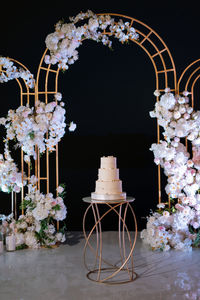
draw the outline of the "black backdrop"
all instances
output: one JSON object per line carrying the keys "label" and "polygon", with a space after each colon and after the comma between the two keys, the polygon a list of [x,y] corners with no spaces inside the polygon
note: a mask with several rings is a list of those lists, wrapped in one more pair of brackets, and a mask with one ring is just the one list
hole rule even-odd
{"label": "black backdrop", "polygon": [[[113,43],[114,52],[100,44],[87,40],[79,49],[79,60],[63,74],[60,71],[59,84],[59,91],[63,94],[63,98],[66,103],[67,117],[69,121],[73,120],[77,125],[76,131],[72,133],[67,132],[60,144],[60,182],[65,182],[67,187],[67,196],[65,201],[68,209],[67,226],[68,230],[81,230],[83,213],[86,207],[82,202],[82,197],[90,195],[94,189],[101,155],[113,155],[117,157],[124,191],[136,198],[134,206],[140,229],[144,228],[146,222],[143,217],[147,216],[151,208],[155,209],[157,202],[157,169],[153,162],[153,155],[149,150],[151,144],[156,141],[156,121],[150,118],[148,112],[153,109],[155,98],[153,94],[155,87],[155,79],[154,70],[150,60],[143,50],[134,43],[127,45],[121,45],[118,41]],[[118,13],[133,17],[142,21],[154,29],[163,39],[171,52],[175,62],[178,77],[186,66],[194,60],[200,58],[199,27],[199,13],[196,7],[190,1],[190,7],[181,1],[166,2],[164,7],[162,2],[148,1],[140,1],[131,5],[128,1],[118,4],[112,5],[100,3],[96,6],[91,3],[84,2],[72,9],[67,1],[33,3],[25,1],[18,1],[13,4],[8,2],[1,11],[0,25],[1,38],[0,55],[14,58],[26,65],[32,73],[36,75],[38,65],[45,48],[45,36],[54,30],[54,24],[63,17],[68,22],[68,17],[89,9],[97,13],[102,12]],[[16,108],[19,104],[16,83],[10,82],[1,85],[1,116],[5,115],[9,108]],[[8,213],[10,205],[7,195],[0,193],[1,208],[0,213]],[[105,225],[105,229],[114,229],[110,218]]]}

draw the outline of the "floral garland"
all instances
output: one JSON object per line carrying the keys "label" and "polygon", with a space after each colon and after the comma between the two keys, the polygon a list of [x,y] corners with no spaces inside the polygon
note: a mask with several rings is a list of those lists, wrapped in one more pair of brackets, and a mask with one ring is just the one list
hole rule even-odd
{"label": "floral garland", "polygon": [[[62,94],[58,93],[55,96],[55,101],[49,102],[48,104],[38,101],[35,107],[30,108],[29,106],[21,106],[14,110],[9,110],[6,118],[0,118],[0,124],[6,127],[6,137],[5,142],[7,143],[11,140],[17,141],[17,146],[21,148],[26,154],[23,159],[27,162],[30,162],[30,155],[36,160],[36,151],[35,147],[37,146],[40,153],[44,153],[46,150],[50,151],[54,151],[57,144],[65,134],[65,129],[66,125],[65,120],[65,111],[63,102],[58,103],[62,98]],[[69,130],[72,131],[76,129],[76,124],[72,122],[69,125]]]}
{"label": "floral garland", "polygon": [[[165,94],[161,95],[160,99],[155,105],[154,111],[150,112],[150,116],[157,119],[159,124],[164,130],[163,134],[166,139],[158,144],[152,144],[150,149],[154,154],[154,162],[162,167],[166,176],[168,176],[167,183],[165,190],[170,198],[172,204],[170,208],[164,203],[158,204],[158,210],[152,213],[147,222],[147,228],[142,231],[141,236],[145,243],[151,246],[153,250],[158,249],[166,251],[172,248],[179,250],[191,250],[193,246],[200,246],[200,151],[200,111],[195,112],[189,104],[188,92],[184,91],[183,96],[172,94],[167,87]],[[187,138],[192,144],[193,156],[191,159],[189,153],[183,143],[181,143],[181,138]],[[159,97],[161,92],[155,91],[155,95]]]}
{"label": "floral garland", "polygon": [[22,78],[30,88],[33,88],[35,84],[33,76],[28,70],[23,70],[25,69],[21,68],[18,69],[11,60],[5,57],[0,56],[0,67],[1,65],[4,70],[3,72],[0,72],[0,83],[7,82],[10,80],[18,78]]}
{"label": "floral garland", "polygon": [[[58,63],[59,68],[66,70],[72,64],[78,59],[78,53],[77,49],[81,45],[83,40],[87,39],[91,39],[95,41],[100,42],[107,46],[111,47],[112,43],[107,35],[103,33],[104,30],[109,31],[110,35],[118,39],[122,43],[126,42],[130,39],[134,39],[137,40],[139,36],[133,27],[131,27],[129,22],[124,23],[121,19],[117,22],[112,18],[108,15],[97,15],[89,10],[85,13],[80,13],[76,16],[70,18],[71,23],[64,23],[63,21],[59,21],[55,26],[55,31],[47,36],[45,41],[47,47],[50,51],[50,55],[45,55],[45,64],[54,64]],[[75,26],[79,22],[85,23],[81,26]],[[88,22],[84,22],[87,18]]]}
{"label": "floral garland", "polygon": [[26,196],[23,203],[23,207],[26,211],[25,215],[20,215],[17,221],[13,220],[10,216],[7,218],[4,216],[0,218],[3,220],[1,231],[6,234],[7,231],[11,231],[15,234],[16,244],[16,249],[31,248],[39,248],[43,246],[49,247],[58,243],[65,241],[65,237],[64,228],[57,232],[55,226],[54,221],[63,221],[66,217],[67,211],[62,197],[60,197],[64,195],[64,187],[60,185],[57,189],[58,193],[58,197],[54,198],[51,193],[45,195],[39,192],[33,184],[37,180],[35,176],[32,176],[30,182],[32,182],[28,185],[29,189],[29,192]]}

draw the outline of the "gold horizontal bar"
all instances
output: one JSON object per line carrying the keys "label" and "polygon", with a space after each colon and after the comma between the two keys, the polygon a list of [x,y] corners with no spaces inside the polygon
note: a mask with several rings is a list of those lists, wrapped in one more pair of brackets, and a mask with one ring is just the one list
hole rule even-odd
{"label": "gold horizontal bar", "polygon": [[25,95],[35,95],[35,93],[33,92],[23,92],[20,94]]}
{"label": "gold horizontal bar", "polygon": [[[165,91],[165,89],[159,89],[159,91]],[[175,89],[170,89],[170,91],[175,91]]]}
{"label": "gold horizontal bar", "polygon": [[[47,178],[45,177],[41,177],[37,179],[43,180],[47,180]],[[26,180],[30,180],[30,177],[25,177],[22,179]]]}
{"label": "gold horizontal bar", "polygon": [[152,55],[152,58],[158,55],[167,50],[165,47],[164,49],[163,49],[160,51]]}
{"label": "gold horizontal bar", "polygon": [[55,91],[38,91],[38,94],[55,94],[57,92]]}
{"label": "gold horizontal bar", "polygon": [[52,72],[57,73],[57,71],[49,68],[49,69],[44,67],[40,67],[40,69],[41,69]]}
{"label": "gold horizontal bar", "polygon": [[174,69],[167,69],[165,70],[157,71],[157,73],[162,73],[174,71]]}

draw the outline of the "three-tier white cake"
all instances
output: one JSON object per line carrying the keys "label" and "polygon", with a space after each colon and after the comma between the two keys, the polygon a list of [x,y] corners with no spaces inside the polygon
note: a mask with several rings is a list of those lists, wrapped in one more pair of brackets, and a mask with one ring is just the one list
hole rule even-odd
{"label": "three-tier white cake", "polygon": [[100,168],[98,171],[98,180],[96,181],[96,185],[95,192],[91,193],[91,198],[97,200],[115,200],[126,199],[126,193],[122,192],[122,182],[119,178],[119,170],[117,167],[116,161],[116,157],[110,156],[106,156],[108,157],[102,157],[101,160]]}

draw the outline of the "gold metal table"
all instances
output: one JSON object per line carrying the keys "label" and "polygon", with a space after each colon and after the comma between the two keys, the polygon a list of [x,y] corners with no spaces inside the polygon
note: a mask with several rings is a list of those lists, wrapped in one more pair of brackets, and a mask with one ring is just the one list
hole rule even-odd
{"label": "gold metal table", "polygon": [[[124,200],[115,200],[111,201],[99,200],[94,200],[90,197],[86,197],[82,200],[89,204],[84,214],[83,221],[83,232],[85,237],[84,256],[84,264],[88,271],[87,278],[98,283],[115,284],[119,284],[131,282],[137,278],[137,274],[134,272],[133,253],[137,236],[137,221],[131,204],[135,199],[132,197],[128,197]],[[118,224],[118,234],[116,252],[119,251],[119,258],[116,263],[108,262],[103,256],[103,246],[102,225],[102,221],[106,216],[111,217],[111,213],[112,211],[117,218]],[[86,231],[86,221],[90,211],[91,211],[94,219],[94,224],[90,231]],[[89,250],[90,250],[95,262],[89,267],[86,256]],[[128,212],[129,214],[129,224],[131,220],[132,231],[129,230],[126,223]],[[95,236],[94,233],[96,233],[95,246],[91,245],[91,239]],[[105,211],[101,216],[99,210],[103,205]],[[127,243],[128,245],[128,251],[127,248]]]}

